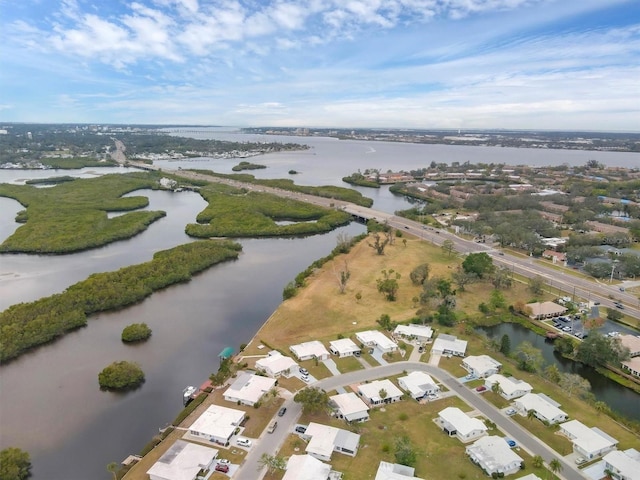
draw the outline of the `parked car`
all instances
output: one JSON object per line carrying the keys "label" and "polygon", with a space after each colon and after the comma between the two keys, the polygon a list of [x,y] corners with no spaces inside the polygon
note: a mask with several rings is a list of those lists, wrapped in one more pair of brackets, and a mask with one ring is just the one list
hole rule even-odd
{"label": "parked car", "polygon": [[577,457],[575,460],[576,465],[581,465],[585,463],[586,461],[586,459],[585,458],[580,456],[581,457]]}
{"label": "parked car", "polygon": [[215,467],[215,471],[221,472],[224,473],[228,473],[229,471],[229,465],[225,464],[218,463]]}
{"label": "parked car", "polygon": [[308,376],[309,374],[308,370],[306,368],[300,367],[298,372],[304,376]]}
{"label": "parked car", "polygon": [[217,462],[218,464],[229,465],[230,465],[230,460],[226,459],[218,459]]}
{"label": "parked car", "polygon": [[242,437],[238,437],[236,440],[236,444],[239,446],[247,447],[251,447],[252,443],[249,439]]}
{"label": "parked car", "polygon": [[297,425],[294,432],[304,434],[306,431],[307,427],[302,425]]}
{"label": "parked car", "polygon": [[486,386],[482,385],[475,388],[477,389],[474,389],[478,392],[482,392],[486,390],[487,390]]}
{"label": "parked car", "polygon": [[511,448],[517,447],[516,446],[516,442],[514,440],[507,438],[505,438],[505,440],[509,446]]}
{"label": "parked car", "polygon": [[514,408],[510,408],[505,411],[506,415],[512,416],[513,415],[517,412],[516,411]]}
{"label": "parked car", "polygon": [[278,416],[282,417],[283,416],[284,416],[287,410],[286,407],[282,407],[278,412]]}
{"label": "parked car", "polygon": [[600,303],[601,302],[598,301],[594,302],[594,305],[600,305]]}

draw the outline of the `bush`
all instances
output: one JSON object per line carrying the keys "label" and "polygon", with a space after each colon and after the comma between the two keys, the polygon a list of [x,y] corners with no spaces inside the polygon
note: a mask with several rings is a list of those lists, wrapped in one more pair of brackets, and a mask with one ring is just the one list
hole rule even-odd
{"label": "bush", "polygon": [[121,337],[123,342],[128,343],[142,342],[150,338],[152,334],[152,330],[148,327],[146,323],[135,323],[128,326],[123,329]]}
{"label": "bush", "polygon": [[144,373],[138,364],[125,361],[120,361],[113,363],[105,368],[99,373],[98,377],[100,388],[104,390],[123,390],[134,389],[143,383],[145,379]]}

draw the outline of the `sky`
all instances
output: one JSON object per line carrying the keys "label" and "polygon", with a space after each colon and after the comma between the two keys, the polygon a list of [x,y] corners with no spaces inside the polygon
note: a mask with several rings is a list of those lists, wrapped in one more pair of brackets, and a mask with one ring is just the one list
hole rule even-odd
{"label": "sky", "polygon": [[640,0],[49,0],[0,0],[0,122],[156,124],[298,127],[584,130],[640,132]]}

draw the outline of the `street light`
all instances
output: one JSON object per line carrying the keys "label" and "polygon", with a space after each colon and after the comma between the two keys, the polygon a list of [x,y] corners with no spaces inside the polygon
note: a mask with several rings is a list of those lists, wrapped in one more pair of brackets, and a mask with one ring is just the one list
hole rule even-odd
{"label": "street light", "polygon": [[612,269],[610,277],[610,283],[612,283],[614,273],[616,265],[618,262],[618,260],[613,260],[612,265]]}

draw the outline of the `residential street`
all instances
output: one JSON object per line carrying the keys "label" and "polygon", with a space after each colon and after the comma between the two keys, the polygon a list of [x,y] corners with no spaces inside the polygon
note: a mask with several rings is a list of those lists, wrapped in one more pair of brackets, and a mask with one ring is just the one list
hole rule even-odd
{"label": "residential street", "polygon": [[[569,463],[507,416],[479,395],[463,385],[454,377],[443,369],[423,363],[406,361],[351,372],[317,381],[313,386],[329,391],[351,384],[382,378],[413,370],[426,372],[439,380],[471,406],[497,425],[504,434],[517,442],[519,446],[532,455],[541,455],[547,463],[556,457],[561,463],[563,468],[559,477],[568,480],[581,480],[585,478],[573,464]],[[234,478],[240,480],[252,480],[263,477],[264,471],[258,476],[260,456],[264,453],[275,455],[284,441],[287,435],[291,433],[301,413],[300,405],[296,404],[292,399],[288,399],[283,405],[288,409],[284,417],[278,417],[278,427],[273,434],[263,433],[261,439],[255,443],[245,462],[237,472]]]}

